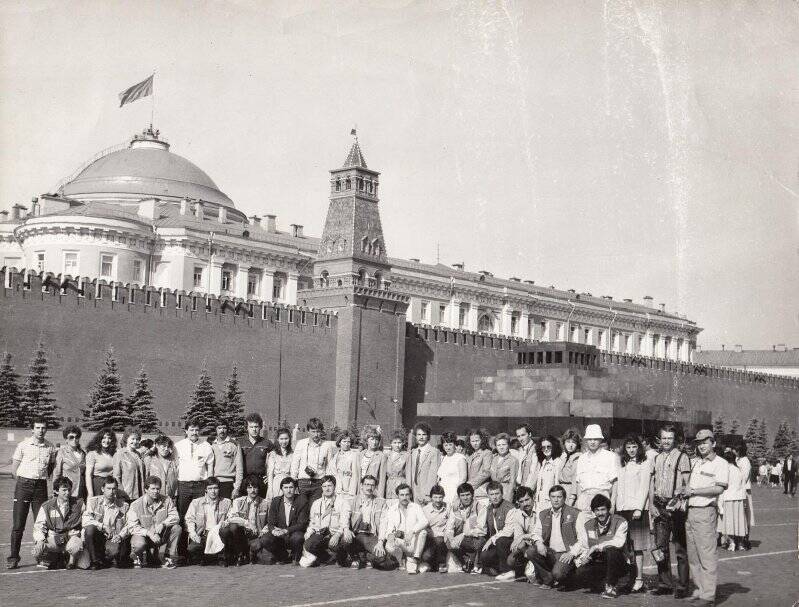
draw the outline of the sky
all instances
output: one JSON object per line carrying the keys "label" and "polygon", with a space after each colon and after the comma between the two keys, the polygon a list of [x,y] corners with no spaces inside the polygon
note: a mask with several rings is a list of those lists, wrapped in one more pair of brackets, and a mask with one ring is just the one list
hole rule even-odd
{"label": "sky", "polygon": [[[355,126],[369,167],[381,172],[381,215],[389,256],[465,264],[466,268],[640,302],[646,294],[704,327],[698,341],[703,348],[799,346],[799,5],[791,0],[769,2],[560,0],[556,2],[404,1],[400,0],[155,2],[1,0],[0,9],[0,209],[46,192],[101,150],[125,141],[153,120],[177,153],[195,162],[246,214],[277,214],[279,227],[302,223],[307,234],[320,235],[327,206],[328,170],[341,166],[351,144],[350,130]],[[118,108],[118,93],[155,70],[155,97]]]}

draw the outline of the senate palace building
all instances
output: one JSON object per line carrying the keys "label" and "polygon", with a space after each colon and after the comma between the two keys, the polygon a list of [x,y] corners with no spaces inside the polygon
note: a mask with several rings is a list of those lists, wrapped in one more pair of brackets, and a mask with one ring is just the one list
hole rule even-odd
{"label": "senate palace building", "polygon": [[[318,305],[313,290],[358,286],[403,296],[409,323],[543,342],[571,342],[596,346],[600,351],[690,362],[700,328],[692,321],[645,296],[641,302],[545,286],[515,277],[502,278],[489,271],[467,271],[462,264],[444,265],[391,257],[383,235],[379,211],[379,173],[369,167],[356,139],[340,166],[329,171],[330,193],[327,219],[321,236],[305,234],[302,225],[279,226],[274,214],[247,217],[201,168],[174,152],[157,131],[150,128],[132,137],[128,144],[99,153],[56,190],[33,198],[29,208],[19,204],[0,215],[0,260],[4,266],[87,280],[101,279],[112,285],[132,284],[276,304]],[[349,212],[347,230],[340,225]]]}

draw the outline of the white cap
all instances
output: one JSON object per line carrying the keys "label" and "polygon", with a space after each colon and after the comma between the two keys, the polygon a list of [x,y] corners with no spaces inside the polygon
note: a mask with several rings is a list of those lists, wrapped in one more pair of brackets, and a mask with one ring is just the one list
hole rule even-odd
{"label": "white cap", "polygon": [[586,428],[583,440],[594,439],[604,439],[601,427],[597,424],[589,424]]}

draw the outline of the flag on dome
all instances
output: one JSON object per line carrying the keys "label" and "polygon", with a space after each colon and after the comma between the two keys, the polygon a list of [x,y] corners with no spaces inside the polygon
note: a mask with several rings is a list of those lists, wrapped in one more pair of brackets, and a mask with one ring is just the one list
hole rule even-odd
{"label": "flag on dome", "polygon": [[119,94],[120,102],[120,107],[144,97],[152,95],[153,91],[153,87],[154,73],[151,76],[141,82],[134,85]]}

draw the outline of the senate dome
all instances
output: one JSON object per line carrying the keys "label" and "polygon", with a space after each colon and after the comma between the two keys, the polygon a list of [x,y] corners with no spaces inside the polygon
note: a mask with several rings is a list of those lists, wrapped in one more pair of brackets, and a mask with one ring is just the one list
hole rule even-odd
{"label": "senate dome", "polygon": [[137,201],[155,197],[165,200],[196,199],[233,210],[238,214],[231,199],[221,191],[207,174],[190,161],[169,151],[169,144],[159,138],[159,132],[147,129],[141,134],[135,135],[127,147],[101,156],[90,163],[60,188],[60,193],[66,197],[85,201],[96,200],[121,203]]}

